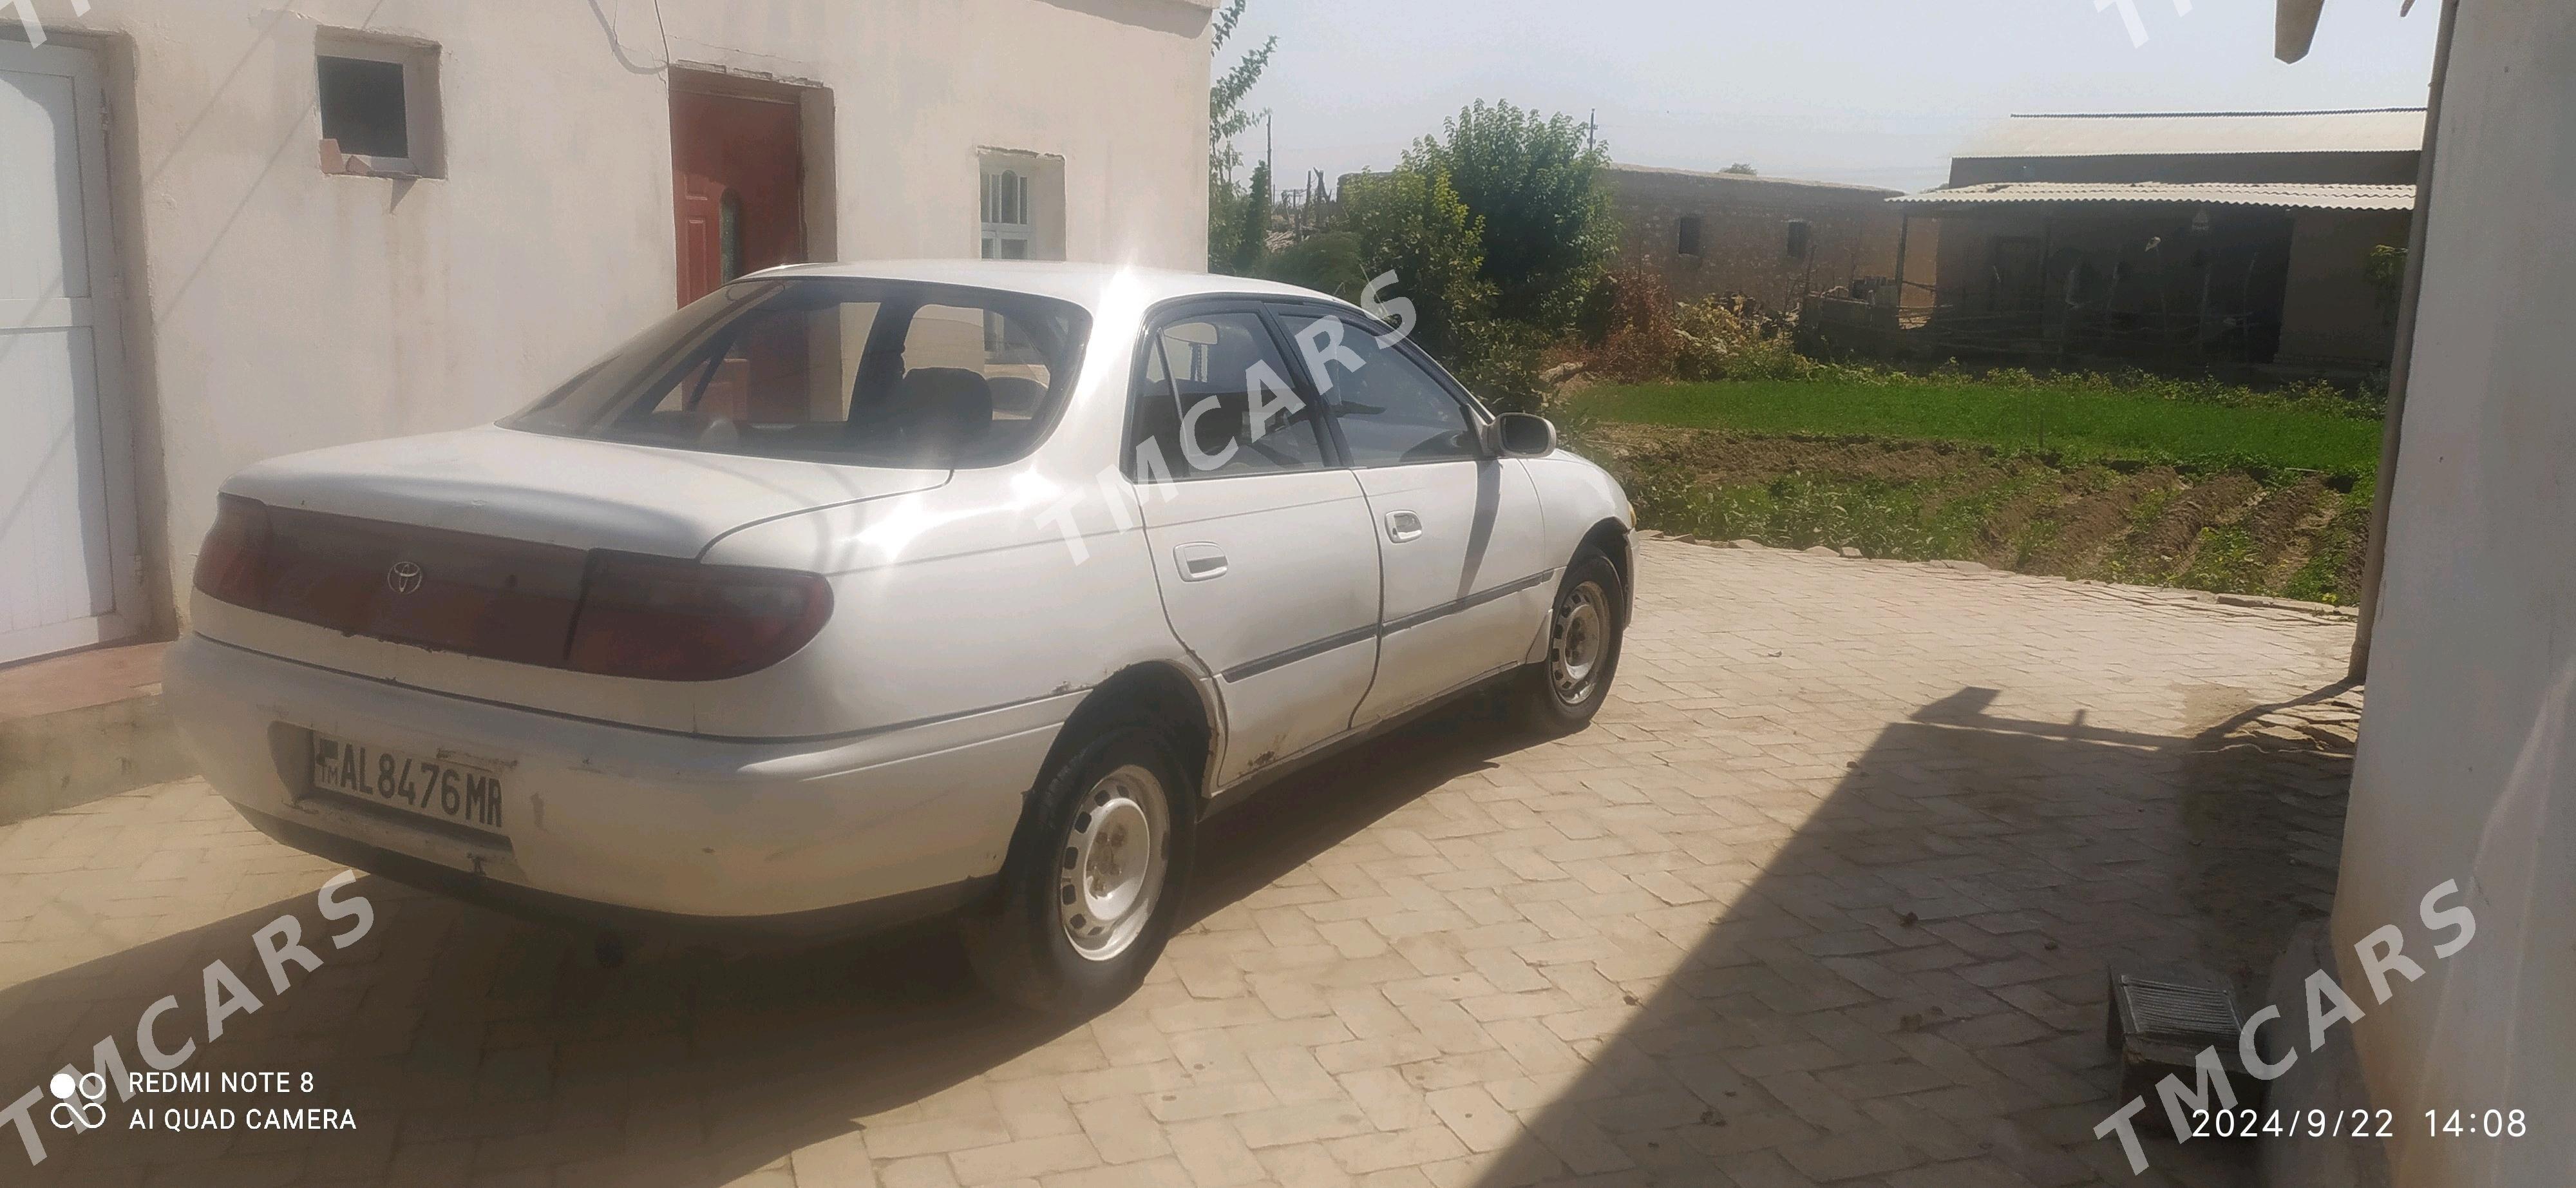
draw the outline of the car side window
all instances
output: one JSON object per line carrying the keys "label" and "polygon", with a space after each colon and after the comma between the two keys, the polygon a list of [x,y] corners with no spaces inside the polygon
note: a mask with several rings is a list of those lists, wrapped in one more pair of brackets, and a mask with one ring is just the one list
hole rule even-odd
{"label": "car side window", "polygon": [[1204,477],[1320,469],[1326,464],[1320,426],[1300,394],[1264,320],[1254,312],[1187,314],[1157,325],[1148,335],[1134,401],[1127,461],[1128,474],[1139,481],[1168,481]]}
{"label": "car side window", "polygon": [[1283,312],[1282,321],[1315,374],[1312,379],[1342,435],[1352,466],[1365,468],[1473,458],[1481,455],[1475,424],[1464,404],[1406,351],[1379,343],[1376,332],[1338,316]]}

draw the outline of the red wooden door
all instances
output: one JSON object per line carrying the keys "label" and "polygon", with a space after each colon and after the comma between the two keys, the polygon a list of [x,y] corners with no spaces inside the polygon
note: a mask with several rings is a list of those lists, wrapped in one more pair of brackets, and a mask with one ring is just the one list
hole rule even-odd
{"label": "red wooden door", "polygon": [[794,102],[674,88],[671,96],[679,302],[684,306],[738,275],[804,258],[800,117]]}

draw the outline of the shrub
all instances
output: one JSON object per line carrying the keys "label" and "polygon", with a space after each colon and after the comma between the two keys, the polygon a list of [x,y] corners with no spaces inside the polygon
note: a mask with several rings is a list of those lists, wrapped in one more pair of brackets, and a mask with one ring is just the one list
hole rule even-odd
{"label": "shrub", "polygon": [[1356,302],[1361,295],[1369,275],[1363,265],[1360,237],[1351,231],[1334,231],[1312,237],[1268,256],[1259,271],[1263,278],[1304,287]]}
{"label": "shrub", "polygon": [[1674,320],[1680,344],[1674,371],[1675,377],[1695,382],[1729,377],[1732,364],[1757,337],[1734,313],[1716,302],[1704,301],[1681,306]]}
{"label": "shrub", "polygon": [[1492,289],[1495,316],[1527,325],[1549,340],[1563,337],[1576,328],[1587,297],[1602,278],[1615,245],[1616,228],[1599,174],[1608,159],[1606,147],[1588,141],[1586,125],[1565,114],[1548,117],[1507,104],[1477,102],[1445,122],[1442,136],[1421,138],[1404,156],[1404,169],[1447,176],[1466,208],[1479,220],[1480,276]]}
{"label": "shrub", "polygon": [[1347,227],[1354,236],[1362,272],[1371,278],[1392,271],[1398,279],[1383,296],[1401,295],[1413,302],[1418,322],[1410,331],[1419,344],[1454,368],[1461,364],[1460,347],[1467,337],[1464,327],[1489,318],[1494,290],[1479,276],[1484,263],[1481,222],[1464,204],[1444,171],[1406,166],[1386,175],[1363,175],[1345,182],[1342,199]]}
{"label": "shrub", "polygon": [[1721,299],[1711,298],[1682,307],[1676,321],[1682,344],[1675,373],[1684,380],[1804,379],[1825,367],[1798,353],[1789,335],[1771,331]]}
{"label": "shrub", "polygon": [[1604,338],[1591,363],[1595,371],[1609,378],[1629,382],[1648,382],[1672,377],[1685,344],[1676,324],[1670,291],[1659,274],[1643,267],[1629,267],[1611,274],[1603,287],[1609,295]]}
{"label": "shrub", "polygon": [[1272,203],[1271,166],[1265,161],[1255,166],[1249,187],[1237,193],[1228,182],[1212,182],[1210,200],[1210,272],[1239,276],[1259,275],[1264,269]]}
{"label": "shrub", "polygon": [[[1368,279],[1392,271],[1398,279],[1380,297],[1402,296],[1414,302],[1416,321],[1408,333],[1492,408],[1507,411],[1533,411],[1544,401],[1541,356],[1551,337],[1536,328],[1494,315],[1494,289],[1479,275],[1484,260],[1480,219],[1466,208],[1444,172],[1410,165],[1389,174],[1356,178],[1345,184],[1343,202],[1359,275]],[[1357,284],[1343,296],[1358,297]]]}
{"label": "shrub", "polygon": [[1544,405],[1548,386],[1542,379],[1545,339],[1529,327],[1501,319],[1481,319],[1460,324],[1455,335],[1455,344],[1443,360],[1457,378],[1485,404],[1496,411],[1536,412]]}

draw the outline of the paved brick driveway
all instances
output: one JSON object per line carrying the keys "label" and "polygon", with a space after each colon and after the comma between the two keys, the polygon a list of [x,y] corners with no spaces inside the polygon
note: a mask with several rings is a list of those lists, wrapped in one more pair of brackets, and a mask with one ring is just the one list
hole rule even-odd
{"label": "paved brick driveway", "polygon": [[[959,957],[935,935],[737,961],[673,954],[599,971],[580,941],[363,879],[375,926],[343,951],[313,897],[333,869],[253,835],[194,781],[0,829],[0,1105],[110,1036],[138,1070],[137,1017],[167,994],[155,1040],[198,1043],[187,1069],[313,1072],[318,1093],[153,1098],[153,1107],[346,1106],[355,1132],[149,1131],[59,1132],[34,1113],[49,1154],[35,1180],[86,1184],[1221,1185],[1782,1184],[1995,1185],[2139,1182],[2090,1127],[2110,1109],[2113,1078],[2100,1039],[2103,970],[2111,961],[2192,959],[2233,972],[2260,968],[2293,918],[2324,906],[2339,829],[2343,757],[2252,708],[2302,699],[2338,678],[2350,628],[2304,615],[2031,578],[1657,542],[1644,547],[1642,592],[1616,699],[1592,731],[1541,746],[1502,737],[1476,712],[1452,713],[1298,779],[1215,827],[1191,926],[1139,996],[1096,1022],[1059,1033],[1002,1015],[972,991]],[[2153,1144],[2151,1182],[2242,1183],[2243,1151]],[[323,963],[274,992],[251,934],[290,913]],[[220,958],[263,1005],[208,1039],[202,969]],[[0,1182],[24,1179],[12,1130],[0,1123]]]}

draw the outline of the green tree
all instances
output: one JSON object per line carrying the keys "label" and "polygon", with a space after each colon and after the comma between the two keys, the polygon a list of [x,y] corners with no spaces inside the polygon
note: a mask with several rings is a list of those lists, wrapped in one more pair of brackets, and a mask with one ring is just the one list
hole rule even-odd
{"label": "green tree", "polygon": [[1481,226],[1482,276],[1493,291],[1493,316],[1522,325],[1545,339],[1570,333],[1614,251],[1616,230],[1600,175],[1608,159],[1606,147],[1593,143],[1587,125],[1565,114],[1546,117],[1510,104],[1477,102],[1444,123],[1443,136],[1420,139],[1403,157],[1407,171],[1442,174]]}
{"label": "green tree", "polygon": [[[1232,141],[1262,117],[1263,112],[1245,106],[1246,97],[1265,71],[1278,45],[1275,35],[1244,56],[1215,80],[1210,90],[1210,174],[1232,191],[1234,171],[1241,166],[1241,154]],[[1214,16],[1213,51],[1222,51],[1236,31],[1250,0],[1232,0]]]}
{"label": "green tree", "polygon": [[1270,165],[1265,161],[1255,166],[1249,186],[1239,195],[1229,195],[1224,207],[1211,209],[1211,271],[1225,275],[1256,276],[1266,256],[1272,193]]}
{"label": "green tree", "polygon": [[[1210,88],[1209,223],[1209,270],[1246,275],[1257,266],[1266,244],[1266,223],[1270,204],[1266,168],[1256,173],[1255,187],[1244,187],[1234,179],[1243,159],[1234,139],[1253,125],[1264,113],[1246,106],[1246,98],[1262,76],[1275,51],[1278,39],[1272,36],[1218,76]],[[1214,17],[1213,47],[1221,51],[1234,36],[1250,0],[1230,0]],[[1247,237],[1244,227],[1257,219],[1262,231]]]}
{"label": "green tree", "polygon": [[2385,319],[2393,323],[2401,300],[2408,259],[2408,246],[2396,244],[2382,244],[2371,248],[2364,262],[2364,278],[2373,290]]}
{"label": "green tree", "polygon": [[[1483,218],[1469,207],[1443,169],[1415,163],[1385,175],[1366,175],[1346,181],[1342,191],[1342,227],[1356,240],[1359,278],[1393,277],[1376,295],[1382,302],[1400,298],[1413,304],[1412,322],[1402,328],[1490,406],[1505,410],[1536,410],[1541,400],[1539,353],[1549,337],[1525,324],[1496,316],[1496,288],[1486,277],[1488,236]],[[1344,297],[1367,296],[1364,292],[1339,292]]]}
{"label": "green tree", "polygon": [[1342,188],[1343,226],[1357,238],[1361,276],[1371,278],[1392,272],[1394,279],[1381,296],[1402,296],[1414,304],[1417,324],[1406,328],[1417,343],[1446,361],[1468,336],[1462,328],[1490,316],[1494,288],[1483,279],[1483,222],[1468,208],[1443,170],[1408,166],[1384,175],[1366,174],[1346,180]]}

